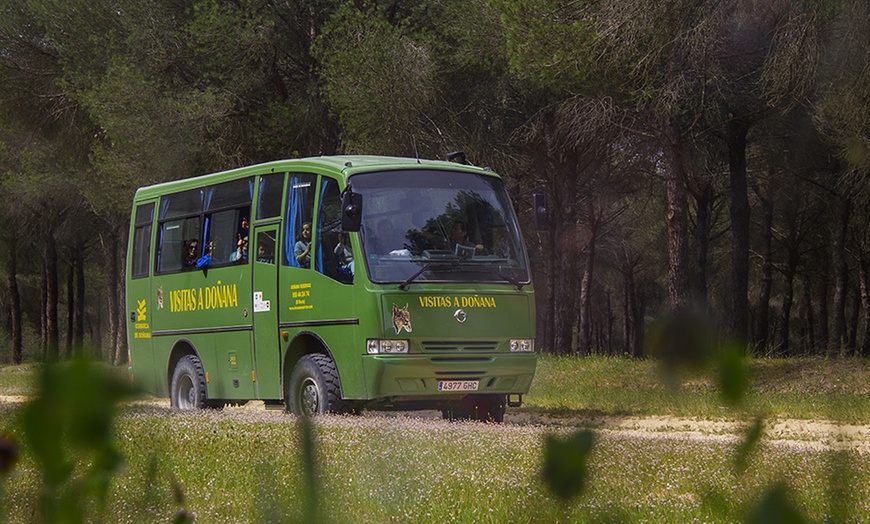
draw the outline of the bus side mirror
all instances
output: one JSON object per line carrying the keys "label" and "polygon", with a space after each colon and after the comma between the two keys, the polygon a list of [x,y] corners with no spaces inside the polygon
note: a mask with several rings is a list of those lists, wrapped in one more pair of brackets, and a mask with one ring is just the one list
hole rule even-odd
{"label": "bus side mirror", "polygon": [[534,219],[535,228],[540,231],[549,230],[547,196],[543,193],[534,193],[532,196]]}
{"label": "bus side mirror", "polygon": [[342,230],[350,232],[358,232],[361,228],[362,200],[362,195],[347,189],[342,195],[341,203],[342,207],[341,222]]}

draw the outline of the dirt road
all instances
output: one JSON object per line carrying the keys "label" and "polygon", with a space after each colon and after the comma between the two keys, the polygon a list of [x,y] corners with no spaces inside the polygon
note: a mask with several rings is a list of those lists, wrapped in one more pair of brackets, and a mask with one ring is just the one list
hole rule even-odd
{"label": "dirt road", "polygon": [[[558,428],[587,428],[606,433],[652,438],[688,438],[733,440],[743,437],[752,421],[710,420],[664,416],[628,417],[605,416],[586,417],[557,416],[538,412],[509,410],[505,417],[505,423],[513,425],[529,425]],[[763,422],[763,441],[772,444],[818,450],[843,449],[870,454],[870,425],[843,424],[829,421],[790,419],[771,419]],[[259,412],[266,418],[284,416],[279,412],[265,410],[261,402],[252,402],[243,407],[226,408],[226,413],[232,417],[234,412],[249,417]],[[416,412],[365,412],[364,417],[396,417],[440,419],[440,412],[433,411]],[[0,404],[14,404],[26,402],[27,396],[0,396]],[[159,399],[137,402],[169,409],[168,400]]]}

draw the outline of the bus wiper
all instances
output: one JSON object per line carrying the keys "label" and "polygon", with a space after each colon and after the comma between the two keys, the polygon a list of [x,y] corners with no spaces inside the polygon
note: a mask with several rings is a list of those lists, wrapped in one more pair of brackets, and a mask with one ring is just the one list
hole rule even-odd
{"label": "bus wiper", "polygon": [[517,289],[517,291],[522,291],[524,284],[513,278],[500,272],[497,271],[493,273],[499,277],[505,280],[514,285]]}
{"label": "bus wiper", "polygon": [[410,284],[417,279],[420,275],[431,267],[435,265],[442,266],[457,266],[457,261],[453,260],[452,261],[438,260],[433,260],[428,262],[421,266],[419,270],[412,275],[401,284],[397,287],[401,290],[405,291]]}
{"label": "bus wiper", "polygon": [[405,291],[410,283],[412,283],[415,279],[432,266],[434,262],[428,262],[420,267],[421,268],[397,287],[401,290]]}

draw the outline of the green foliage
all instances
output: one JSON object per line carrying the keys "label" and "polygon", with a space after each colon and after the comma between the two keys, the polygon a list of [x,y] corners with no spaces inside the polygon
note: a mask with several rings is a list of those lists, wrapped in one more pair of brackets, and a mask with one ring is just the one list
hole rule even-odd
{"label": "green foliage", "polygon": [[573,433],[564,438],[552,434],[544,436],[544,461],[542,469],[542,478],[550,490],[563,500],[567,500],[581,494],[588,481],[589,474],[588,469],[589,458],[592,452],[594,443],[594,434],[590,431],[584,430]]}
{"label": "green foliage", "polygon": [[27,451],[33,455],[40,468],[42,476],[42,508],[44,522],[83,522],[88,520],[90,505],[95,503],[97,516],[104,511],[112,477],[117,473],[122,460],[116,446],[113,425],[117,404],[132,395],[133,391],[129,384],[120,380],[118,376],[107,372],[104,366],[81,360],[63,364],[50,364],[43,367],[40,375],[37,396],[24,407],[21,416],[22,437]]}
{"label": "green foliage", "polygon": [[[859,521],[870,498],[870,465],[862,452],[817,450],[768,442],[759,417],[747,425],[738,443],[714,433],[702,438],[649,433],[641,438],[618,431],[600,431],[594,422],[566,421],[566,432],[534,424],[487,425],[389,416],[294,418],[253,406],[183,414],[151,401],[119,406],[108,399],[126,397],[127,385],[114,382],[123,374],[100,366],[84,372],[75,365],[44,373],[32,367],[29,372],[40,381],[40,397],[23,409],[58,413],[61,422],[44,421],[62,433],[60,463],[73,471],[54,491],[58,508],[73,492],[81,495],[71,516],[107,522],[173,521],[178,522],[246,521],[367,522],[400,518],[419,522],[437,520],[512,522],[687,522],[802,522],[812,520]],[[623,359],[544,358],[538,373],[546,386],[561,390],[579,377],[585,388],[634,385],[649,391],[656,387],[656,363]],[[45,503],[46,478],[40,452],[31,448],[29,437],[10,426],[0,428],[7,441],[22,445],[16,467],[0,479],[0,516],[11,522],[29,522]],[[824,401],[826,393],[815,390],[813,375],[826,372],[831,377],[847,376],[842,371],[857,366],[810,359],[797,365],[792,361],[748,361],[747,366],[771,388],[804,388],[803,403]],[[70,429],[72,418],[54,408],[73,409],[97,429]],[[75,401],[57,396],[68,389],[96,389]],[[14,404],[0,403],[0,425],[13,419]],[[849,389],[865,388],[866,369],[849,379]],[[99,467],[109,476],[108,490],[91,478]],[[41,394],[47,376],[53,384],[51,396]],[[123,454],[124,468],[104,467]],[[584,399],[568,400],[576,415]],[[0,369],[0,385],[6,384],[9,367]],[[106,420],[110,420],[111,437],[106,441]],[[667,413],[670,407],[664,404],[653,412]],[[526,397],[534,408],[539,395]],[[692,393],[683,382],[683,397]],[[81,404],[93,404],[102,415]],[[834,368],[822,372],[825,362]],[[717,379],[708,379],[714,391]]]}
{"label": "green foliage", "polygon": [[581,90],[594,71],[590,45],[597,35],[588,13],[588,1],[572,2],[557,0],[492,0],[492,4],[500,11],[507,41],[507,52],[512,71],[538,85],[559,93],[575,93]]}
{"label": "green foliage", "polygon": [[752,511],[746,521],[749,524],[798,524],[807,522],[807,520],[789,497],[786,485],[782,483],[778,483],[767,492],[757,508]]}
{"label": "green foliage", "polygon": [[322,64],[323,90],[332,112],[336,115],[344,131],[343,138],[347,152],[367,152],[396,153],[409,150],[417,129],[422,123],[422,117],[434,99],[436,69],[428,49],[413,39],[400,28],[377,16],[374,10],[362,11],[349,4],[343,4],[324,26],[315,43],[314,54]]}

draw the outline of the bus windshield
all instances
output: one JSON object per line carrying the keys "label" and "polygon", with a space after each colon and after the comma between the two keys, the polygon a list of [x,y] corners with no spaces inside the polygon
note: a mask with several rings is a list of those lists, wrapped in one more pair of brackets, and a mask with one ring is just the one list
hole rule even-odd
{"label": "bus windshield", "polygon": [[530,280],[518,226],[502,181],[495,177],[466,172],[420,169],[373,172],[353,176],[350,183],[363,200],[361,238],[369,278],[376,283],[444,282],[506,282],[526,285]]}

